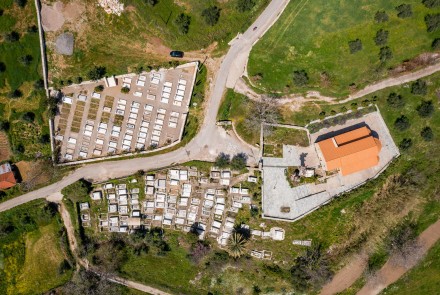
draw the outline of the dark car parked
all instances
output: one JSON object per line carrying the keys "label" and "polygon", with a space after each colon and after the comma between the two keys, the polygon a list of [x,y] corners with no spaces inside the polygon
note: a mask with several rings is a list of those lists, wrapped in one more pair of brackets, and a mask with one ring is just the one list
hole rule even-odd
{"label": "dark car parked", "polygon": [[170,54],[171,57],[180,58],[182,58],[184,56],[184,52],[180,51],[171,51]]}

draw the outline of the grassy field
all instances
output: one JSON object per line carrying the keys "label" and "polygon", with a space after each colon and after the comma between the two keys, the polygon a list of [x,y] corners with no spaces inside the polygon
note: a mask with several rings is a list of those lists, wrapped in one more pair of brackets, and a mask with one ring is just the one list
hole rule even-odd
{"label": "grassy field", "polygon": [[70,260],[66,247],[67,243],[66,238],[61,230],[62,226],[56,209],[47,205],[45,201],[37,200],[9,210],[0,214],[0,256],[3,260],[0,264],[0,294],[40,294],[63,284],[68,281],[72,273],[71,267],[64,268],[61,272],[60,267],[64,260]]}
{"label": "grassy field", "polygon": [[[267,4],[268,0],[257,0],[255,5],[250,11],[238,12],[236,8],[237,0],[225,1],[219,1],[211,0],[207,1],[189,0],[178,1],[166,0],[160,0],[152,7],[142,0],[128,0],[124,2],[126,8],[121,16],[107,15],[101,8],[91,4],[92,0],[81,0],[77,2],[87,6],[80,18],[72,22],[67,21],[60,31],[70,30],[75,34],[75,47],[73,55],[69,57],[56,54],[53,47],[49,47],[48,55],[51,77],[55,81],[73,79],[78,76],[85,78],[85,74],[95,65],[105,66],[109,74],[120,74],[133,71],[135,67],[162,65],[168,60],[169,49],[187,51],[206,48],[214,42],[218,42],[218,49],[222,50],[226,48],[229,41],[239,32],[243,32]],[[206,25],[201,12],[211,5],[215,5],[221,9],[218,23],[212,26]],[[181,13],[187,14],[190,18],[188,34],[181,34],[175,21]],[[47,32],[47,40],[54,40],[60,32]]]}
{"label": "grassy field", "polygon": [[[48,123],[46,109],[46,100],[44,91],[34,86],[41,78],[41,62],[38,32],[31,28],[36,25],[35,3],[29,0],[24,8],[18,7],[12,0],[2,1],[0,8],[4,11],[0,19],[0,32],[2,36],[0,40],[0,60],[5,66],[5,71],[0,74],[0,120],[9,122],[8,138],[11,146],[12,154],[9,158],[13,161],[26,160],[34,160],[37,155],[45,157],[50,156],[50,146],[45,138],[49,135]],[[9,34],[13,31],[17,33],[19,40],[12,42],[7,40],[2,34]],[[23,120],[23,115],[31,111],[35,117],[28,121]],[[28,54],[31,58],[27,65],[20,60]],[[18,90],[22,94],[17,97],[11,97],[11,92]]]}
{"label": "grassy field", "polygon": [[401,295],[409,295],[436,294],[440,288],[440,242],[437,242],[429,251],[427,255],[417,266],[412,269],[395,283],[386,288],[381,294],[386,295],[398,294]]}
{"label": "grassy field", "polygon": [[[303,92],[310,89],[316,89],[328,95],[345,96],[352,90],[361,88],[367,84],[387,76],[390,68],[396,67],[404,61],[415,57],[424,52],[432,51],[431,46],[433,40],[440,36],[440,31],[428,32],[424,21],[425,15],[439,13],[440,8],[428,9],[418,0],[399,1],[395,0],[357,1],[351,2],[316,0],[296,0],[290,2],[281,17],[256,45],[251,52],[248,68],[249,75],[255,84],[267,92]],[[293,72],[305,70],[309,78],[308,86],[298,87],[293,84]],[[406,18],[398,18],[395,7],[403,3],[412,5],[413,16]],[[381,29],[389,31],[387,44],[376,46],[374,39],[376,32]],[[392,58],[382,65],[379,59],[380,46],[388,46],[392,52]],[[360,38],[363,49],[351,55],[348,42]],[[375,22],[374,18],[377,11],[385,11],[389,17],[389,21],[380,23]],[[349,87],[354,83],[354,87]]]}
{"label": "grassy field", "polygon": [[296,145],[305,147],[309,145],[309,140],[306,131],[297,129],[282,127],[274,127],[268,131],[270,132],[264,137],[264,148],[263,154],[266,156],[282,157],[282,145]]}

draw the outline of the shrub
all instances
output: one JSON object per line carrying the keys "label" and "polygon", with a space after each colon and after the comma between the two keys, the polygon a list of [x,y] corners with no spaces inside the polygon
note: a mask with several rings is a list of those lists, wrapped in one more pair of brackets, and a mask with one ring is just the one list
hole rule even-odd
{"label": "shrub", "polygon": [[403,115],[401,116],[395,120],[394,125],[395,129],[402,131],[407,130],[410,126],[410,122],[408,118],[405,116]]}
{"label": "shrub", "polygon": [[394,108],[400,108],[404,106],[405,104],[405,102],[402,96],[395,93],[390,93],[387,99],[387,101],[388,105]]}
{"label": "shrub", "polygon": [[440,27],[440,14],[432,14],[434,15],[429,14],[425,16],[425,22],[427,27],[427,31],[430,32],[432,32],[438,30]]}
{"label": "shrub", "polygon": [[38,27],[35,25],[31,25],[33,26],[29,26],[27,29],[27,32],[30,33],[37,33],[38,31]]}
{"label": "shrub", "polygon": [[83,78],[80,76],[76,76],[78,77],[75,77],[73,81],[77,84],[79,84],[83,82]]}
{"label": "shrub", "polygon": [[181,34],[185,35],[188,33],[191,19],[190,16],[187,15],[183,13],[181,13],[176,19],[175,21],[174,21],[178,29]]}
{"label": "shrub", "polygon": [[10,127],[10,123],[7,121],[0,121],[0,131],[7,131],[5,132],[9,131]]}
{"label": "shrub", "polygon": [[304,86],[308,84],[309,78],[307,72],[304,70],[298,70],[293,72],[293,81],[296,86],[300,87]]}
{"label": "shrub", "polygon": [[440,0],[422,0],[422,3],[428,8],[434,8],[440,6]]}
{"label": "shrub", "polygon": [[432,43],[431,46],[433,50],[440,50],[440,38],[435,38]]}
{"label": "shrub", "polygon": [[417,107],[417,111],[420,117],[431,117],[434,111],[434,106],[432,102],[433,101],[422,101],[422,103]]}
{"label": "shrub", "polygon": [[35,114],[32,112],[27,112],[23,114],[22,119],[28,122],[33,122],[35,118]]}
{"label": "shrub", "polygon": [[192,245],[190,252],[190,256],[192,261],[196,264],[198,264],[211,250],[210,244],[206,241],[198,241]]}
{"label": "shrub", "polygon": [[104,86],[102,85],[97,85],[94,89],[95,92],[102,92],[104,90]]}
{"label": "shrub", "polygon": [[23,144],[19,144],[15,149],[15,152],[18,154],[23,154],[25,151],[25,146],[24,148]]}
{"label": "shrub", "polygon": [[36,90],[40,90],[44,89],[44,81],[41,79],[39,79],[35,81],[33,87],[34,85],[34,89]]}
{"label": "shrub", "polygon": [[94,68],[90,70],[88,74],[88,78],[91,80],[96,81],[102,78],[106,73],[106,68],[101,66],[95,66]]}
{"label": "shrub", "polygon": [[414,82],[413,82],[411,86],[411,92],[412,94],[421,95],[426,95],[427,93],[427,83],[423,80],[418,80]]}
{"label": "shrub", "polygon": [[158,3],[158,0],[145,0],[146,4],[147,4],[153,7]]}
{"label": "shrub", "polygon": [[393,56],[391,49],[387,46],[380,48],[379,57],[379,58],[382,63],[386,62],[386,61],[391,59]]}
{"label": "shrub", "polygon": [[389,31],[388,31],[381,29],[379,31],[378,30],[374,39],[375,43],[379,46],[384,45],[387,43],[388,39]]}
{"label": "shrub", "polygon": [[229,166],[230,162],[230,155],[226,154],[222,152],[217,156],[217,157],[215,161],[215,166],[219,167],[220,168],[224,168],[228,166]]}
{"label": "shrub", "polygon": [[121,93],[127,94],[128,92],[129,94],[130,88],[125,86],[121,88]]}
{"label": "shrub", "polygon": [[239,153],[235,155],[234,155],[231,161],[231,168],[235,170],[242,170],[247,167],[246,166],[248,157],[245,153]]}
{"label": "shrub", "polygon": [[5,36],[5,40],[9,42],[15,42],[19,41],[20,37],[19,33],[15,32],[17,31],[13,31],[11,32],[6,34]]}
{"label": "shrub", "polygon": [[30,55],[26,55],[21,57],[20,58],[19,60],[21,64],[25,66],[29,66],[33,60],[33,57]]}
{"label": "shrub", "polygon": [[202,16],[204,19],[206,24],[213,26],[217,23],[220,17],[220,8],[219,8],[216,6],[210,6],[202,11]]}
{"label": "shrub", "polygon": [[424,127],[420,133],[421,137],[426,141],[432,141],[434,136],[433,132],[431,128],[427,126],[428,127]]}
{"label": "shrub", "polygon": [[362,42],[360,39],[356,39],[356,40],[349,41],[348,43],[351,55],[363,49]]}
{"label": "shrub", "polygon": [[388,14],[384,11],[377,11],[374,18],[377,23],[381,23],[386,22],[390,19],[389,18]]}
{"label": "shrub", "polygon": [[23,96],[23,94],[21,90],[17,89],[14,90],[8,93],[8,97],[11,98],[19,98]]}
{"label": "shrub", "polygon": [[22,8],[26,6],[27,2],[27,0],[14,0],[14,1],[18,6]]}
{"label": "shrub", "polygon": [[0,16],[3,16],[4,12],[4,10],[0,8]]}
{"label": "shrub", "polygon": [[330,267],[327,255],[324,252],[321,245],[320,245],[307,249],[305,254],[296,258],[294,265],[291,269],[292,281],[295,289],[301,292],[305,292],[311,289],[318,289],[331,278],[333,274]]}
{"label": "shrub", "polygon": [[409,4],[401,4],[395,8],[397,11],[397,16],[400,18],[407,18],[412,16],[413,14],[412,10],[412,6]]}
{"label": "shrub", "polygon": [[408,138],[404,138],[399,144],[399,148],[402,150],[408,150],[412,145],[412,140]]}
{"label": "shrub", "polygon": [[237,9],[239,12],[243,12],[251,10],[255,5],[255,0],[238,0],[237,5]]}
{"label": "shrub", "polygon": [[6,71],[6,66],[4,62],[0,62],[0,73],[2,73]]}

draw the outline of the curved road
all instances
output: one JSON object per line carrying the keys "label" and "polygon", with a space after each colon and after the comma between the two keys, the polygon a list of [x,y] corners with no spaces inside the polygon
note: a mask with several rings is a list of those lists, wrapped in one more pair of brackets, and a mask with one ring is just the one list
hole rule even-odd
{"label": "curved road", "polygon": [[39,198],[48,198],[55,201],[60,199],[60,192],[62,188],[82,178],[98,181],[102,181],[112,178],[127,176],[141,169],[149,170],[197,159],[202,160],[213,160],[221,152],[232,154],[239,152],[245,152],[249,157],[249,163],[255,165],[258,161],[258,150],[242,143],[234,136],[227,133],[223,128],[216,126],[216,118],[223,94],[227,86],[233,88],[239,77],[243,74],[247,59],[253,45],[275,22],[290,0],[273,0],[266,8],[249,29],[233,41],[230,49],[224,58],[215,79],[214,85],[207,106],[202,126],[195,138],[184,147],[165,154],[144,158],[139,158],[92,164],[79,168],[58,182],[7,201],[0,204],[0,212]]}

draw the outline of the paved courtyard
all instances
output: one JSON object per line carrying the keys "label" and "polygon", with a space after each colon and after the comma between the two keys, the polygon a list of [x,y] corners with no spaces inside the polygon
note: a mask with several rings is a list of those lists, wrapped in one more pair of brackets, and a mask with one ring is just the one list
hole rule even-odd
{"label": "paved courtyard", "polygon": [[[122,153],[156,148],[171,144],[181,139],[188,111],[197,70],[198,64],[194,62],[171,69],[155,72],[143,73],[139,75],[129,74],[96,82],[87,82],[77,85],[67,86],[62,89],[63,96],[59,114],[55,119],[55,138],[61,147],[60,157],[62,161],[73,161]],[[122,93],[122,88],[130,89],[128,93]],[[95,87],[103,87],[102,92]]]}
{"label": "paved courtyard", "polygon": [[[345,124],[323,129],[310,135],[312,145],[306,148],[286,145],[283,149],[283,158],[263,158],[263,217],[291,221],[297,220],[330,201],[333,197],[350,190],[377,176],[393,159],[399,155],[399,151],[393,140],[385,123],[378,112],[372,112],[359,119],[348,120]],[[365,125],[371,129],[374,136],[382,142],[382,148],[379,154],[379,164],[374,167],[355,173],[343,177],[340,172],[328,177],[322,183],[312,183],[291,187],[287,179],[286,172],[289,166],[307,166],[315,169],[322,167],[323,158],[315,147],[315,142]]]}

